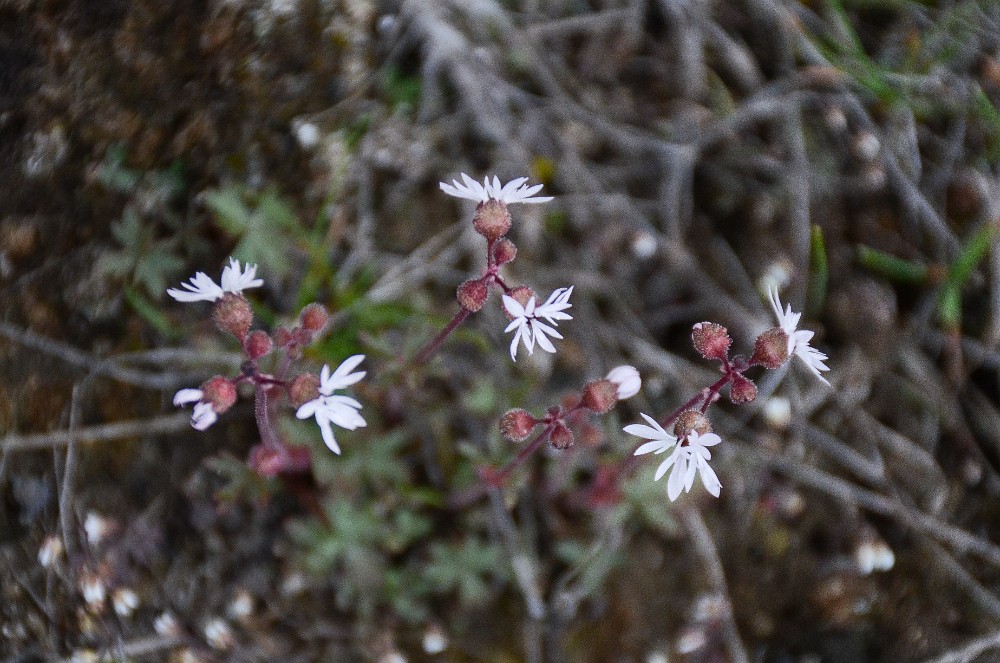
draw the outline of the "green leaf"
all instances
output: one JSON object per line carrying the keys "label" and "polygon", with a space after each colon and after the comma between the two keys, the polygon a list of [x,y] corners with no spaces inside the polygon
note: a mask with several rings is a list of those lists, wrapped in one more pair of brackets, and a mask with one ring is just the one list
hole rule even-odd
{"label": "green leaf", "polygon": [[809,317],[815,317],[822,310],[826,295],[829,275],[828,270],[828,259],[822,229],[817,225],[812,225],[810,240],[810,266],[807,299],[807,304],[809,311]]}
{"label": "green leaf", "polygon": [[914,285],[924,285],[928,283],[930,274],[929,266],[913,261],[902,259],[865,245],[857,245],[856,250],[856,257],[860,264],[870,270],[893,281]]}

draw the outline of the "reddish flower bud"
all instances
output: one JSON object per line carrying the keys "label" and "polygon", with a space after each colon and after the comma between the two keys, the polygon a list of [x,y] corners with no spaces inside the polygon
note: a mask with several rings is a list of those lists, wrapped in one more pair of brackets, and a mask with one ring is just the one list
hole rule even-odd
{"label": "reddish flower bud", "polygon": [[504,236],[508,231],[511,225],[511,217],[504,202],[491,199],[485,202],[480,203],[477,207],[473,221],[476,231],[489,240],[495,240]]}
{"label": "reddish flower bud", "polygon": [[696,350],[706,359],[722,360],[727,357],[732,341],[725,328],[720,325],[709,322],[702,322],[694,325],[692,331],[692,341]]}
{"label": "reddish flower bud", "polygon": [[788,348],[788,334],[780,328],[773,328],[762,334],[756,339],[754,352],[751,358],[751,364],[758,364],[770,369],[776,369],[787,361],[789,357]]}
{"label": "reddish flower bud", "polygon": [[487,287],[481,279],[470,279],[461,284],[457,291],[457,298],[460,304],[466,309],[473,312],[477,312],[482,309],[488,297],[489,291]]}
{"label": "reddish flower bud", "polygon": [[267,355],[272,350],[272,340],[266,333],[260,330],[256,330],[250,333],[245,344],[245,351],[249,358],[255,360]]}
{"label": "reddish flower bud", "polygon": [[710,422],[706,416],[697,410],[687,410],[680,414],[676,421],[673,432],[675,437],[680,440],[687,436],[693,431],[697,432],[700,436],[712,431],[712,427]]}
{"label": "reddish flower bud", "polygon": [[[529,287],[523,285],[513,288],[509,294],[510,297],[517,301],[523,306],[527,306],[528,301],[533,297],[536,297],[535,292]],[[504,312],[508,319],[513,320],[513,316],[504,308]]]}
{"label": "reddish flower bud", "polygon": [[287,347],[293,338],[292,332],[284,327],[279,327],[273,334],[274,343],[279,347]]}
{"label": "reddish flower bud", "polygon": [[500,425],[500,429],[503,436],[507,439],[514,442],[521,442],[528,438],[531,434],[538,422],[531,414],[522,409],[514,409],[509,411],[501,418]]}
{"label": "reddish flower bud", "polygon": [[312,303],[305,307],[300,314],[301,323],[303,328],[311,332],[317,332],[323,329],[329,319],[329,315],[326,309],[323,305],[316,303]]}
{"label": "reddish flower bud", "polygon": [[754,383],[750,380],[738,374],[734,379],[729,391],[730,400],[735,404],[743,404],[753,401],[756,397],[757,393],[757,389]]}
{"label": "reddish flower bud", "polygon": [[307,402],[314,400],[319,397],[319,392],[320,380],[318,376],[312,373],[304,373],[295,378],[289,388],[289,399],[294,408],[298,408]]}
{"label": "reddish flower bud", "polygon": [[222,298],[218,300],[213,311],[213,319],[220,330],[230,333],[242,342],[245,338],[253,320],[253,314],[249,302],[242,295],[234,293],[226,293]]}
{"label": "reddish flower bud", "polygon": [[607,379],[600,379],[589,383],[584,387],[582,401],[583,406],[599,414],[604,414],[610,411],[614,407],[618,400],[617,392],[619,387]]}
{"label": "reddish flower bud", "polygon": [[217,376],[204,383],[201,387],[203,401],[212,404],[212,409],[217,413],[222,413],[229,409],[237,400],[237,392],[236,385],[229,379],[221,376]]}
{"label": "reddish flower bud", "polygon": [[506,238],[502,238],[496,242],[494,249],[494,258],[497,266],[502,266],[511,262],[515,259],[517,253],[517,249],[513,242]]}
{"label": "reddish flower bud", "polygon": [[550,443],[555,449],[564,450],[573,446],[574,442],[574,437],[572,432],[564,425],[560,423],[556,423],[553,430],[550,435]]}

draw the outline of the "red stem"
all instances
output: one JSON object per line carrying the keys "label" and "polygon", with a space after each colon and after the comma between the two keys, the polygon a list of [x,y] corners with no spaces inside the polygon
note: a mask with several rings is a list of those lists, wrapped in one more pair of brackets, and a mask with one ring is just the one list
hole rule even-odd
{"label": "red stem", "polygon": [[435,353],[454,330],[464,322],[471,312],[468,308],[462,307],[461,309],[445,328],[440,331],[432,340],[428,342],[412,361],[412,366],[420,366],[426,363]]}

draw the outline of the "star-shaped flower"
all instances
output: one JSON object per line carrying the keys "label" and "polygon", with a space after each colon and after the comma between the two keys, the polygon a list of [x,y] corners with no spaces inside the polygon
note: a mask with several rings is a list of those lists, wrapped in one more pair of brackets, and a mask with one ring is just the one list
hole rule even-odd
{"label": "star-shaped flower", "polygon": [[335,439],[331,424],[350,430],[367,426],[366,422],[357,411],[363,407],[357,400],[343,395],[335,395],[333,391],[345,388],[358,382],[367,375],[365,371],[351,372],[365,359],[365,355],[354,355],[343,361],[341,365],[331,374],[329,367],[324,365],[320,377],[319,396],[315,399],[305,403],[297,410],[296,415],[300,420],[314,416],[321,430],[324,442],[335,453],[340,454],[341,450]]}
{"label": "star-shaped flower", "polygon": [[263,280],[255,278],[257,265],[247,265],[243,268],[238,260],[230,257],[230,264],[223,269],[221,280],[221,287],[203,272],[198,272],[191,278],[189,283],[181,283],[184,290],[178,289],[167,289],[168,294],[176,300],[182,302],[209,301],[213,302],[223,297],[226,292],[238,293],[245,289],[263,286]]}
{"label": "star-shaped flower", "polygon": [[683,490],[688,493],[693,485],[695,475],[699,475],[704,486],[713,496],[718,497],[721,490],[721,484],[716,474],[708,464],[712,454],[707,447],[721,443],[721,438],[713,433],[700,434],[693,430],[679,442],[676,437],[665,430],[651,417],[641,414],[650,425],[635,424],[625,427],[625,432],[650,440],[635,450],[635,456],[649,453],[660,454],[673,448],[673,453],[659,465],[654,478],[658,480],[672,468],[667,487],[668,498],[673,502]]}
{"label": "star-shaped flower", "polygon": [[[564,338],[554,327],[558,326],[557,320],[568,320],[573,318],[564,311],[572,306],[568,300],[572,293],[573,287],[555,289],[543,305],[536,306],[536,296],[532,295],[525,306],[509,295],[503,295],[505,309],[513,319],[504,331],[506,332],[515,331],[510,348],[511,358],[516,361],[516,354],[519,342],[523,342],[530,356],[532,354],[536,343],[544,350],[551,353],[556,351],[548,336],[558,339]],[[541,321],[546,320],[549,324]]]}
{"label": "star-shaped flower", "polygon": [[450,184],[443,182],[439,183],[441,190],[452,196],[484,203],[492,199],[506,204],[525,203],[537,204],[552,201],[553,197],[535,197],[534,195],[543,188],[542,184],[527,186],[528,177],[515,178],[503,186],[498,177],[494,176],[491,183],[489,177],[485,177],[482,185],[464,173],[460,173],[464,184],[455,180]]}
{"label": "star-shaped flower", "polygon": [[813,331],[796,329],[802,313],[794,313],[788,304],[783,311],[777,287],[772,286],[769,290],[769,297],[772,308],[777,318],[779,326],[789,339],[787,348],[788,356],[795,355],[804,362],[811,372],[823,382],[829,386],[828,381],[821,375],[821,371],[828,371],[829,367],[824,362],[829,358],[825,354],[810,346],[809,342],[814,335]]}

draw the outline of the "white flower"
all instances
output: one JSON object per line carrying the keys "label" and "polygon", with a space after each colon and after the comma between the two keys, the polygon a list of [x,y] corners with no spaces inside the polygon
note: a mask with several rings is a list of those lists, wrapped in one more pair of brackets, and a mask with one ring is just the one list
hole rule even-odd
{"label": "white flower", "polygon": [[607,374],[606,379],[616,385],[617,389],[617,400],[623,400],[629,398],[637,394],[641,387],[641,380],[638,370],[629,365],[623,365],[613,369]]}
{"label": "white flower", "polygon": [[176,406],[180,406],[190,403],[195,403],[191,421],[191,425],[196,429],[201,431],[205,430],[217,421],[218,417],[217,413],[211,403],[202,400],[204,397],[204,392],[199,389],[186,388],[178,391],[174,396],[173,403]]}
{"label": "white flower", "polygon": [[321,429],[324,442],[335,453],[340,454],[341,450],[335,439],[331,424],[350,430],[366,426],[366,422],[358,412],[363,406],[356,400],[346,396],[334,395],[334,391],[355,384],[366,375],[366,371],[350,372],[365,359],[365,355],[355,355],[345,360],[332,374],[328,366],[324,365],[320,375],[321,384],[319,388],[320,395],[315,399],[304,404],[297,410],[296,415],[299,419],[314,417]]}
{"label": "white flower", "polygon": [[677,442],[677,438],[661,427],[655,420],[644,413],[639,414],[651,425],[631,424],[623,429],[626,433],[650,440],[636,449],[634,455],[643,455],[649,453],[660,454],[672,448]]}
{"label": "white flower", "polygon": [[791,305],[787,305],[783,312],[777,288],[772,286],[769,290],[769,299],[778,321],[780,327],[788,337],[788,345],[787,350],[789,357],[793,354],[800,358],[814,375],[827,385],[830,383],[821,375],[820,371],[828,371],[829,367],[824,363],[828,358],[825,354],[811,347],[809,343],[815,333],[807,330],[796,330],[801,314],[792,312]]}
{"label": "white flower", "polygon": [[230,258],[230,264],[223,269],[221,280],[221,287],[203,272],[198,272],[190,279],[190,283],[181,283],[185,290],[175,289],[168,289],[168,294],[176,300],[182,302],[209,301],[213,302],[223,297],[226,292],[238,293],[245,289],[263,286],[263,280],[255,278],[257,266],[247,264],[245,270],[237,259]]}
{"label": "white flower", "polygon": [[[504,307],[513,319],[503,332],[516,331],[510,347],[511,358],[516,361],[516,354],[519,342],[523,342],[530,356],[536,343],[546,352],[555,353],[555,348],[547,336],[562,340],[562,335],[553,328],[558,325],[557,320],[569,320],[573,317],[563,311],[573,306],[568,302],[573,290],[573,285],[568,288],[557,288],[549,297],[544,304],[536,307],[536,297],[532,296],[524,307],[515,299],[507,295],[503,296]],[[550,324],[545,324],[541,319],[545,319]]]}
{"label": "white flower", "polygon": [[703,485],[713,496],[718,497],[721,490],[721,484],[716,474],[708,464],[712,453],[706,448],[722,442],[719,436],[713,433],[699,435],[697,431],[691,431],[679,444],[676,437],[665,430],[651,417],[641,414],[650,425],[635,424],[625,427],[625,432],[650,440],[636,449],[635,456],[650,453],[661,454],[673,448],[673,453],[661,463],[656,472],[654,479],[658,480],[672,468],[667,487],[668,496],[671,501],[675,501],[682,491],[690,492],[696,474],[700,475]]}
{"label": "white flower", "polygon": [[502,186],[498,177],[494,176],[491,183],[489,177],[485,177],[482,185],[464,173],[460,173],[464,184],[460,184],[457,180],[453,180],[452,185],[440,181],[439,186],[446,194],[483,203],[493,199],[505,204],[522,203],[543,203],[551,201],[553,197],[534,197],[534,194],[544,188],[542,184],[531,186],[526,185],[527,177],[517,178]]}

